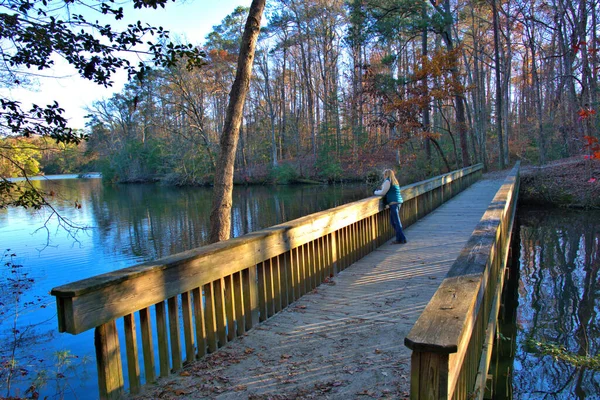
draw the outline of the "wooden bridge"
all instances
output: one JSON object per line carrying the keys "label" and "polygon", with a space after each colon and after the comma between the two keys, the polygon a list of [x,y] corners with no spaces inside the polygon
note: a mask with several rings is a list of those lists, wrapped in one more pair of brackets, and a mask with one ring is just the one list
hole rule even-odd
{"label": "wooden bridge", "polygon": [[238,238],[55,288],[60,331],[75,334],[94,328],[100,398],[213,398],[224,399],[369,398],[456,399],[484,398],[495,328],[519,185],[519,164],[504,179],[480,181],[480,164],[401,188],[405,200],[401,212],[409,244],[387,245],[393,234],[388,215],[379,198],[373,197],[311,215]]}

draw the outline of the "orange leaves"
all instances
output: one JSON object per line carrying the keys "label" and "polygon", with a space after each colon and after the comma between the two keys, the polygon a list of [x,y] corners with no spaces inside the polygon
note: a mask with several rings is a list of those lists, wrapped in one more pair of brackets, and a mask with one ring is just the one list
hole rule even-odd
{"label": "orange leaves", "polygon": [[450,52],[448,51],[441,50],[433,52],[429,57],[425,57],[421,56],[419,59],[420,68],[415,70],[412,78],[416,80],[421,80],[426,77],[433,78],[441,77],[448,73],[457,66],[457,61],[460,56],[459,47]]}
{"label": "orange leaves", "polygon": [[596,159],[600,160],[600,144],[597,138],[592,136],[584,136],[584,140],[587,142],[584,146],[584,148],[588,149],[588,150],[590,154],[583,157],[586,159]]}
{"label": "orange leaves", "polygon": [[578,111],[579,119],[580,121],[591,117],[596,114],[596,111],[592,109],[588,108],[583,108]]}

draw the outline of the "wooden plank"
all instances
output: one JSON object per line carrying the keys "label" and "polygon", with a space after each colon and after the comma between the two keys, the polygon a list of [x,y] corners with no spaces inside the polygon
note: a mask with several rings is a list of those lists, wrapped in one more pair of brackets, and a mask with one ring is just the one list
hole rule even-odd
{"label": "wooden plank", "polygon": [[227,320],[225,307],[224,292],[224,285],[223,278],[213,281],[213,294],[215,310],[216,329],[219,347],[224,346],[227,342],[227,337],[226,328]]}
{"label": "wooden plank", "polygon": [[246,317],[245,322],[245,327],[247,331],[259,324],[259,294],[258,277],[257,266],[254,266],[242,271],[243,288],[245,313]]}
{"label": "wooden plank", "polygon": [[349,235],[350,227],[346,227],[341,230],[342,234],[343,259],[343,269],[347,269],[350,264],[350,242]]}
{"label": "wooden plank", "polygon": [[205,302],[205,312],[206,322],[205,326],[206,330],[206,335],[208,352],[212,353],[216,351],[218,347],[217,327],[215,305],[215,297],[213,289],[213,283],[209,283],[203,286]]}
{"label": "wooden plank", "polygon": [[331,254],[332,274],[336,275],[340,272],[339,268],[338,251],[338,232],[333,232],[331,235],[331,244],[330,242]]}
{"label": "wooden plank", "polygon": [[302,294],[301,293],[300,284],[301,286],[301,278],[300,280],[301,275],[299,258],[299,254],[300,248],[296,247],[290,253],[290,259],[291,271],[293,283],[293,299],[294,301],[300,298]]}
{"label": "wooden plank", "polygon": [[308,285],[307,278],[306,257],[307,245],[303,245],[298,247],[298,251],[299,273],[300,295],[301,296],[307,293],[307,283]]}
{"label": "wooden plank", "polygon": [[359,220],[352,225],[353,229],[353,242],[354,250],[353,263],[359,260],[361,257],[360,228],[360,220]]}
{"label": "wooden plank", "polygon": [[124,315],[124,325],[126,344],[126,350],[128,374],[130,389],[130,394],[138,394],[141,388],[140,377],[140,371],[138,359],[138,354],[135,319],[133,314]]}
{"label": "wooden plank", "polygon": [[258,296],[259,306],[259,319],[261,322],[266,320],[268,318],[267,305],[267,296],[266,289],[267,291],[266,274],[266,269],[264,261],[257,266],[258,282],[257,292]]}
{"label": "wooden plank", "polygon": [[204,311],[203,302],[202,292],[200,288],[194,288],[192,292],[194,308],[194,316],[196,336],[197,347],[197,351],[196,358],[198,359],[202,357],[206,354],[207,350],[207,337],[205,323],[205,315]]}
{"label": "wooden plank", "polygon": [[242,335],[246,332],[245,325],[246,315],[246,311],[244,305],[244,297],[242,281],[242,272],[233,274],[233,288],[235,303],[235,318],[236,332],[238,336]]}
{"label": "wooden plank", "polygon": [[325,277],[328,278],[333,276],[333,272],[332,251],[332,242],[331,238],[332,234],[330,234],[323,237],[324,246],[325,254]]}
{"label": "wooden plank", "polygon": [[356,255],[355,257],[356,252],[355,233],[355,226],[354,224],[348,227],[348,236],[349,244],[348,242],[349,247],[348,248],[349,254],[348,265],[349,265],[353,264],[356,260]]}
{"label": "wooden plank", "polygon": [[279,255],[271,259],[272,284],[273,290],[273,297],[274,311],[273,315],[278,312],[282,310],[283,285],[282,278],[282,267],[280,264],[280,260]]}
{"label": "wooden plank", "polygon": [[367,247],[368,243],[367,236],[368,230],[367,223],[366,219],[364,219],[360,221],[360,226],[361,232],[360,230],[361,250],[361,258],[365,257],[368,253]]}
{"label": "wooden plank", "polygon": [[99,390],[101,399],[119,399],[122,397],[124,384],[122,369],[119,340],[115,321],[111,321],[96,328],[94,337],[95,339],[95,345],[97,366]]}
{"label": "wooden plank", "polygon": [[168,299],[169,328],[170,334],[172,365],[173,370],[176,371],[182,369],[182,361],[181,342],[179,318],[179,311],[178,306],[179,302],[177,296],[175,296]]}
{"label": "wooden plank", "polygon": [[254,248],[256,243],[243,243],[235,248],[235,257],[231,251],[203,252],[203,248],[190,252],[185,252],[169,258],[116,271],[76,283],[77,288],[65,290],[56,287],[55,295],[73,297],[69,305],[69,310],[65,310],[62,324],[67,332],[75,334],[85,331],[109,320],[129,314],[158,302],[200,286],[214,277],[220,277],[224,269],[217,264],[229,265],[229,269],[239,270],[245,266],[254,264],[255,255]]}
{"label": "wooden plank", "polygon": [[267,312],[266,314],[268,319],[275,314],[275,307],[274,303],[275,293],[274,295],[273,270],[274,268],[272,264],[272,260],[269,260],[264,263],[265,285],[265,292],[266,296],[265,299]]}
{"label": "wooden plank", "polygon": [[316,245],[315,241],[311,241],[313,242],[308,243],[309,256],[308,258],[309,262],[310,278],[310,289],[311,291],[319,285],[317,264]]}
{"label": "wooden plank", "polygon": [[233,280],[232,276],[227,276],[223,278],[224,284],[224,294],[226,315],[227,339],[229,341],[233,340],[236,336],[235,298],[235,294],[233,288]]}
{"label": "wooden plank", "polygon": [[282,305],[284,308],[286,307],[295,300],[294,283],[293,271],[292,260],[292,250],[288,251],[279,257],[283,265],[283,270],[285,273],[285,294],[282,299]]}
{"label": "wooden plank", "polygon": [[316,278],[315,287],[319,286],[323,282],[324,278],[324,267],[323,256],[324,250],[323,245],[322,238],[317,238],[315,241],[315,258]]}
{"label": "wooden plank", "polygon": [[331,251],[331,246],[330,235],[325,235],[322,239],[323,243],[324,255],[324,274],[325,278],[329,278],[332,274]]}
{"label": "wooden plank", "polygon": [[142,346],[144,361],[144,372],[146,383],[152,383],[156,380],[155,371],[155,367],[154,350],[151,323],[150,312],[149,308],[145,308],[139,311],[140,323],[140,327],[142,339]]}
{"label": "wooden plank", "polygon": [[190,292],[186,292],[181,294],[182,307],[182,311],[184,326],[184,335],[186,354],[186,358],[185,362],[188,363],[192,362],[196,359],[195,340],[193,324],[192,309],[192,303],[191,296]]}
{"label": "wooden plank", "polygon": [[155,315],[157,326],[157,336],[159,352],[160,377],[167,377],[170,372],[170,366],[168,346],[167,321],[165,302],[160,302],[155,305]]}
{"label": "wooden plank", "polygon": [[411,359],[411,387],[410,398],[416,400],[427,399],[446,400],[451,398],[448,392],[448,355],[431,353],[413,352]]}

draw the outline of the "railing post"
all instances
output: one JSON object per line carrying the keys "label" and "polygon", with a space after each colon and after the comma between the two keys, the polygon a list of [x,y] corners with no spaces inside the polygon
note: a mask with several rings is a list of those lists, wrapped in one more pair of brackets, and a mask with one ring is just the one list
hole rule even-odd
{"label": "railing post", "polygon": [[128,369],[129,385],[131,394],[135,394],[139,393],[141,389],[140,378],[140,370],[138,362],[138,353],[135,320],[134,314],[129,314],[124,317],[124,321],[126,344],[127,365]]}
{"label": "railing post", "polygon": [[449,354],[427,352],[413,351],[411,358],[411,383],[410,400],[440,400],[449,399],[448,389],[449,373]]}
{"label": "railing post", "polygon": [[331,241],[330,239],[331,253],[331,257],[332,271],[334,275],[336,275],[340,272],[339,269],[338,261],[337,246],[337,234],[338,233],[334,232],[330,235]]}
{"label": "railing post", "polygon": [[97,367],[100,396],[101,399],[118,399],[122,397],[124,384],[122,369],[119,340],[115,321],[113,320],[95,328],[95,343]]}
{"label": "railing post", "polygon": [[248,274],[248,278],[244,277],[244,285],[249,285],[244,287],[244,293],[245,297],[244,302],[248,302],[248,306],[247,311],[250,311],[246,315],[246,326],[247,330],[259,324],[259,303],[257,267],[255,265],[242,272]]}

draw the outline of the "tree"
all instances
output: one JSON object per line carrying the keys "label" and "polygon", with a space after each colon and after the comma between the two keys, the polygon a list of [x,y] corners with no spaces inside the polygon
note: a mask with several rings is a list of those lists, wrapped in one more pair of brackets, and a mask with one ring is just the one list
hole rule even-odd
{"label": "tree", "polygon": [[495,73],[495,81],[496,85],[495,90],[496,94],[495,96],[496,100],[495,104],[496,106],[495,115],[496,123],[495,121],[496,132],[499,142],[499,165],[500,169],[505,169],[505,164],[504,145],[502,131],[502,98],[501,73],[500,68],[499,31],[498,14],[496,0],[492,0],[493,25],[494,47]]}
{"label": "tree", "polygon": [[215,174],[213,201],[210,219],[211,223],[210,243],[229,239],[231,230],[231,217],[233,178],[235,154],[239,137],[239,132],[243,114],[244,103],[249,87],[256,46],[260,29],[260,24],[266,0],[253,0],[249,12],[242,37],[238,59],[236,76],[230,94],[225,123],[220,142],[221,147]]}

